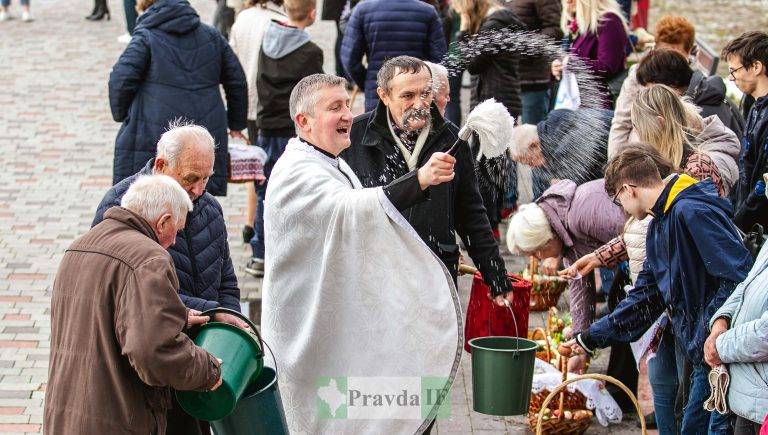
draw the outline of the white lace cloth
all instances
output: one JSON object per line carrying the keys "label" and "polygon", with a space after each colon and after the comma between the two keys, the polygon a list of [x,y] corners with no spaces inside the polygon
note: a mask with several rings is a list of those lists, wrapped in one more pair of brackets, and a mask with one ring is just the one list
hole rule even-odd
{"label": "white lace cloth", "polygon": [[[605,388],[603,382],[597,380],[585,379],[570,384],[566,387],[569,392],[578,391],[586,397],[586,403],[587,409],[593,410],[596,417],[601,425],[606,426],[610,423],[621,423],[623,415],[617,403]],[[535,368],[532,386],[532,393],[538,393],[545,390],[553,391],[562,381],[562,373],[553,366],[537,358],[535,361]],[[577,375],[569,372],[568,379]]]}

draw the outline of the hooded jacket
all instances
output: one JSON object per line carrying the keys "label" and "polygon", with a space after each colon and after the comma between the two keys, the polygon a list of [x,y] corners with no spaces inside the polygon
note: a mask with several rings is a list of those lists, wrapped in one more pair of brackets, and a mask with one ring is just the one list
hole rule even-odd
{"label": "hooded jacket", "polygon": [[166,412],[171,404],[169,387],[179,390],[202,390],[212,387],[220,373],[219,365],[208,352],[196,346],[182,331],[186,328],[187,311],[176,296],[178,282],[170,255],[159,243],[148,222],[130,210],[115,206],[105,214],[103,221],[73,243],[64,254],[54,282],[51,305],[51,350],[44,416],[46,434],[165,434]]}
{"label": "hooded jacket", "polygon": [[[467,71],[474,76],[470,106],[473,107],[486,99],[493,98],[504,105],[512,116],[518,116],[522,110],[519,66],[520,56],[513,53],[492,53],[488,51],[472,55],[468,53],[465,57]],[[498,31],[505,29],[512,31],[520,31],[526,28],[522,21],[509,9],[499,9],[486,17],[479,29],[478,34]],[[461,31],[456,38],[460,43],[471,36]],[[467,48],[473,51],[473,44],[469,44]]]}
{"label": "hooded jacket", "polygon": [[[240,291],[230,255],[226,226],[220,204],[213,196],[206,192],[194,201],[194,208],[187,216],[184,229],[177,234],[175,244],[168,249],[173,260],[178,280],[178,293],[183,303],[189,308],[203,311],[214,308],[222,307],[240,311]],[[111,188],[105,195],[98,207],[92,225],[95,226],[103,220],[106,212],[111,208],[119,205],[123,196],[133,181],[141,175],[151,174],[155,159],[151,159],[140,172],[124,180]]]}
{"label": "hooded jacket", "polygon": [[735,133],[738,138],[742,137],[744,126],[744,120],[738,109],[726,96],[726,87],[722,78],[718,76],[714,76],[706,77],[700,70],[694,70],[690,83],[684,95],[690,97],[695,104],[701,108],[703,117],[716,116],[720,119],[725,126]]}
{"label": "hooded jacket", "polygon": [[702,129],[697,135],[695,139],[695,148],[700,152],[705,154],[710,157],[719,172],[722,182],[722,186],[724,190],[723,196],[728,196],[731,191],[738,186],[739,172],[738,160],[741,147],[738,136],[729,128],[725,126],[721,119],[714,115],[706,117],[702,119]]}
{"label": "hooded jacket", "polygon": [[[561,180],[545,191],[535,203],[543,210],[553,232],[563,243],[563,255],[566,265],[570,265],[583,256],[593,251],[618,235],[622,230],[625,220],[624,214],[620,207],[612,203],[611,199],[606,192],[603,178],[578,185],[570,180]],[[569,289],[571,300],[571,313],[574,331],[585,331],[589,326],[595,313],[595,288],[591,279],[572,280]]]}
{"label": "hooded jacket", "polygon": [[[123,122],[116,139],[113,172],[113,185],[131,176],[140,170],[155,154],[158,140],[168,127],[170,121],[182,118],[203,126],[211,133],[217,145],[213,173],[206,188],[213,195],[226,195],[228,167],[228,129],[240,131],[246,128],[247,90],[244,72],[236,56],[218,30],[200,22],[199,16],[186,0],[159,0],[139,16],[131,41],[114,66],[109,79],[109,100],[114,121]],[[223,84],[228,106],[223,105],[220,88]]]}
{"label": "hooded jacket", "polygon": [[651,210],[654,219],[650,222],[646,239],[646,262],[635,283],[635,287],[611,314],[596,321],[587,331],[580,334],[576,339],[588,350],[613,344],[637,340],[666,309],[669,315],[674,333],[678,341],[685,349],[687,358],[695,365],[703,364],[703,346],[708,334],[708,322],[737,286],[747,275],[752,264],[752,259],[731,220],[732,209],[728,199],[719,197],[713,183],[708,180],[698,182],[690,176],[684,174],[671,177]]}
{"label": "hooded jacket", "polygon": [[258,93],[257,125],[264,136],[277,137],[294,137],[295,127],[289,111],[289,101],[291,92],[300,80],[310,75],[323,72],[323,52],[318,46],[310,41],[309,34],[304,30],[274,21],[269,23],[263,40],[259,57],[259,64],[256,82]]}

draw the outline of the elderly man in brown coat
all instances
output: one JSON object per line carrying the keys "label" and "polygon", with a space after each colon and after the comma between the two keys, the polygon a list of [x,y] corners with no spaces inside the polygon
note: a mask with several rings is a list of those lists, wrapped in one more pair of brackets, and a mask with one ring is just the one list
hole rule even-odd
{"label": "elderly man in brown coat", "polygon": [[182,331],[191,323],[205,322],[205,318],[189,314],[177,295],[178,281],[172,260],[166,249],[174,242],[177,231],[184,227],[186,215],[192,208],[192,203],[183,188],[171,178],[163,175],[151,175],[138,178],[122,198],[121,206],[107,210],[103,221],[73,243],[63,257],[54,284],[51,314],[51,349],[43,428],[47,434],[165,434],[166,411],[170,404],[170,387],[179,390],[211,390],[221,385],[219,361],[194,343]]}

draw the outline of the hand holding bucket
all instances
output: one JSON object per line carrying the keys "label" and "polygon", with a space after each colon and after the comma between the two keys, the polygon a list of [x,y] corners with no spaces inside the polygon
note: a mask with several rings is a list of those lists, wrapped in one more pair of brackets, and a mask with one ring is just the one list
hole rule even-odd
{"label": "hand holding bucket", "polygon": [[239,318],[250,327],[249,331],[227,323],[212,321],[191,330],[189,335],[197,345],[222,361],[221,368],[222,385],[214,391],[201,392],[197,391],[177,391],[177,398],[182,408],[193,417],[206,421],[219,420],[230,414],[234,409],[250,382],[258,377],[263,367],[263,342],[255,326],[247,317],[236,311],[224,308],[217,308],[203,312],[200,316],[209,316],[214,319],[214,314],[223,313]]}

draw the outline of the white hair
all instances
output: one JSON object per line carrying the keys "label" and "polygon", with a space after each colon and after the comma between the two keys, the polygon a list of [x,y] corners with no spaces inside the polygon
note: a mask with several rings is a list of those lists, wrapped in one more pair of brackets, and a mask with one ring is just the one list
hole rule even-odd
{"label": "white hair", "polygon": [[524,155],[528,152],[530,144],[539,141],[537,126],[532,124],[522,124],[513,128],[512,133],[512,138],[510,150],[514,159]]}
{"label": "white hair", "polygon": [[193,210],[193,205],[186,191],[171,177],[164,175],[144,175],[137,178],[130,186],[122,198],[120,205],[125,208],[134,212],[149,222],[155,222],[164,214],[169,213],[173,216],[174,222],[179,223],[185,218],[187,213]]}
{"label": "white hair", "polygon": [[160,138],[157,144],[157,148],[156,157],[165,159],[170,167],[176,167],[180,156],[185,149],[194,144],[207,147],[210,151],[211,156],[214,156],[216,145],[214,139],[207,129],[203,127],[182,119],[177,119],[170,122],[166,131]]}
{"label": "white hair", "polygon": [[447,88],[449,85],[449,73],[446,67],[442,65],[431,62],[425,61],[424,63],[427,65],[431,72],[432,76],[433,88],[433,92],[437,93],[443,86]]}
{"label": "white hair", "polygon": [[531,253],[536,251],[543,247],[546,243],[554,237],[550,224],[543,210],[536,203],[530,203],[521,206],[509,221],[507,234],[506,236],[508,249],[512,252],[517,253]]}

